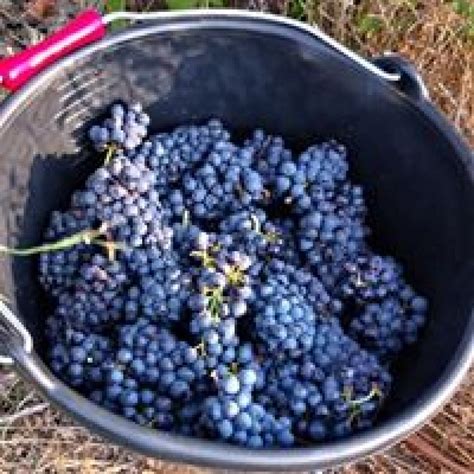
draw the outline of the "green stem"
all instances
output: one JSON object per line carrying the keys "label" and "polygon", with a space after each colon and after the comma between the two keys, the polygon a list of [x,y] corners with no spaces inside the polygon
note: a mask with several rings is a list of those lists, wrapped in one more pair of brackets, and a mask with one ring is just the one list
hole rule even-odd
{"label": "green stem", "polygon": [[195,348],[197,352],[199,357],[205,357],[206,355],[205,344],[203,340],[201,340],[200,343],[195,346]]}
{"label": "green stem", "polygon": [[54,242],[28,248],[11,248],[0,245],[0,253],[17,256],[28,256],[41,253],[63,250],[82,243],[89,244],[93,243],[95,239],[104,234],[104,228],[102,227],[96,230],[90,229],[82,231]]}
{"label": "green stem", "polygon": [[280,235],[276,232],[263,232],[261,228],[261,224],[258,218],[255,214],[250,214],[250,218],[252,225],[251,229],[256,233],[262,236],[268,241],[271,242],[276,242],[279,236]]}
{"label": "green stem", "polygon": [[364,403],[369,401],[376,396],[381,396],[381,394],[380,389],[376,386],[374,386],[369,393],[365,396],[358,399],[348,401],[351,405],[356,407],[361,405]]}
{"label": "green stem", "polygon": [[213,268],[215,265],[215,259],[211,256],[205,251],[191,251],[190,256],[200,259],[202,264],[205,268]]}
{"label": "green stem", "polygon": [[205,288],[204,293],[207,299],[207,309],[209,312],[213,321],[217,323],[220,319],[220,314],[224,300],[223,294],[223,290],[220,288]]}
{"label": "green stem", "polygon": [[109,145],[107,148],[107,152],[104,160],[104,164],[105,166],[109,164],[111,160],[116,149],[117,148],[113,145]]}
{"label": "green stem", "polygon": [[184,227],[188,227],[190,224],[190,214],[189,210],[185,209],[183,212],[182,219],[182,224]]}
{"label": "green stem", "polygon": [[106,240],[98,239],[94,239],[91,243],[95,244],[104,248],[107,252],[109,260],[115,260],[115,255],[118,250],[122,250],[122,251],[127,249],[127,245],[121,242],[115,242]]}
{"label": "green stem", "polygon": [[243,284],[244,280],[244,273],[241,268],[237,265],[233,265],[227,270],[226,275],[229,285],[234,286],[239,286]]}
{"label": "green stem", "polygon": [[250,217],[250,219],[252,223],[252,230],[253,230],[258,234],[262,233],[261,232],[261,226],[260,222],[255,214],[251,214]]}

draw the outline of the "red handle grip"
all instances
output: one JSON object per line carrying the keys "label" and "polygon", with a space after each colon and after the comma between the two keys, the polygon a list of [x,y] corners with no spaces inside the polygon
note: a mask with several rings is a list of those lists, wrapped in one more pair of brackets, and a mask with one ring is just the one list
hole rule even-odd
{"label": "red handle grip", "polygon": [[41,42],[15,55],[0,61],[0,83],[4,88],[15,91],[31,78],[49,65],[62,57],[79,48],[102,38],[106,34],[106,29],[99,11],[90,9],[83,12],[65,26]]}

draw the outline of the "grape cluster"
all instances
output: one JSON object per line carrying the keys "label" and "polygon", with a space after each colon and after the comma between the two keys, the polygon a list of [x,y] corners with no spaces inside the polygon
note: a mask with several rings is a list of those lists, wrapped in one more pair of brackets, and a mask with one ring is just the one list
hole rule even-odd
{"label": "grape cluster", "polygon": [[355,262],[346,265],[346,274],[341,285],[341,293],[355,305],[355,314],[350,323],[349,332],[360,344],[374,352],[383,359],[391,358],[402,350],[406,345],[414,343],[418,338],[418,334],[425,322],[425,316],[428,306],[426,299],[418,295],[402,278],[402,268],[394,259],[373,254],[363,254],[358,257]]}
{"label": "grape cluster", "polygon": [[388,371],[378,362],[377,358],[361,349],[356,342],[345,335],[337,319],[319,320],[316,324],[316,335],[312,352],[307,353],[298,361],[284,361],[268,365],[268,372],[266,376],[267,388],[260,396],[260,401],[277,415],[288,417],[294,421],[294,427],[296,435],[317,440],[336,438],[348,434],[355,429],[361,429],[370,425],[388,392],[391,382],[391,377]]}
{"label": "grape cluster", "polygon": [[319,202],[323,199],[327,200],[332,198],[342,183],[346,180],[348,167],[345,148],[332,141],[319,146],[311,147],[295,160],[286,155],[278,165],[274,185],[276,194],[283,197],[287,203],[291,203],[295,212],[304,213],[312,209],[315,202]]}
{"label": "grape cluster", "polygon": [[201,233],[200,238],[201,244],[199,250],[195,250],[192,255],[199,260],[202,267],[197,269],[196,276],[196,291],[191,296],[188,301],[190,312],[190,332],[194,335],[201,353],[205,356],[206,367],[211,370],[234,363],[236,359],[236,349],[240,343],[236,333],[237,319],[245,315],[248,310],[247,300],[251,297],[252,291],[248,283],[248,277],[245,272],[250,267],[250,259],[245,255],[235,251],[229,253],[220,249],[213,253],[209,236]]}
{"label": "grape cluster", "polygon": [[62,292],[58,296],[56,311],[56,317],[68,321],[76,327],[98,329],[105,324],[112,323],[121,319],[124,299],[124,294],[127,277],[125,267],[119,261],[110,261],[105,255],[95,254],[90,261],[82,265],[72,287],[67,291]]}
{"label": "grape cluster", "polygon": [[315,333],[316,316],[311,305],[304,300],[298,293],[293,293],[276,279],[270,279],[259,287],[254,306],[256,333],[263,342],[266,349],[269,353],[277,356],[296,357],[305,352],[312,350]]}
{"label": "grape cluster", "polygon": [[118,103],[111,107],[110,116],[105,119],[101,125],[95,125],[90,128],[89,132],[89,136],[95,149],[99,151],[103,151],[109,147],[116,147],[131,150],[135,149],[140,145],[147,134],[147,130],[150,123],[150,118],[143,110],[141,104],[137,103],[127,106]]}
{"label": "grape cluster", "polygon": [[63,376],[69,384],[76,388],[80,388],[86,391],[90,390],[94,385],[102,380],[102,367],[105,362],[111,359],[112,349],[109,339],[96,333],[74,329],[68,324],[62,321],[59,324],[57,319],[50,318],[47,325],[48,333],[55,335],[55,342],[50,351],[50,364],[53,371]]}
{"label": "grape cluster", "polygon": [[[265,189],[275,188],[276,180],[281,163],[293,160],[293,153],[285,147],[284,141],[281,137],[268,135],[263,130],[259,129],[254,131],[251,137],[244,142],[244,145],[253,151],[254,157],[254,165],[257,172],[261,175]],[[277,203],[277,199],[271,199],[275,196],[270,195],[270,200]]]}
{"label": "grape cluster", "polygon": [[181,126],[169,133],[158,134],[145,141],[142,146],[132,152],[131,156],[133,160],[144,159],[147,166],[154,172],[156,179],[156,187],[164,196],[171,185],[178,183],[183,173],[190,170],[203,159],[217,143],[227,143],[231,136],[223,127],[222,123],[217,120],[210,120],[205,126]]}
{"label": "grape cluster", "polygon": [[391,388],[391,364],[405,347],[416,342],[426,318],[429,303],[405,280],[402,267],[393,259],[375,254],[368,244],[367,210],[362,188],[349,180],[348,152],[342,145],[330,140],[298,154],[287,148],[283,139],[258,129],[242,144],[235,143],[220,121],[213,119],[202,125],[188,125],[154,135],[149,133],[150,119],[140,105],[115,104],[106,120],[90,128],[89,137],[102,163],[72,195],[68,209],[52,212],[39,259],[39,280],[47,294],[51,310],[47,319],[48,359],[52,371],[84,396],[135,423],[189,436],[204,437],[254,448],[297,445],[335,439],[372,426]]}
{"label": "grape cluster", "polygon": [[180,219],[185,211],[189,212],[191,219],[205,220],[222,219],[226,213],[247,207],[263,198],[263,185],[259,173],[252,169],[251,165],[253,158],[252,150],[238,147],[229,142],[218,141],[213,146],[207,156],[205,161],[183,175],[182,182],[182,189],[174,189],[167,199],[166,203],[174,216]]}
{"label": "grape cluster", "polygon": [[92,222],[106,222],[110,228],[111,237],[114,241],[122,243],[129,247],[138,247],[158,245],[165,248],[171,246],[171,229],[164,224],[161,218],[161,205],[158,193],[154,186],[156,180],[154,174],[143,162],[130,160],[122,154],[117,154],[107,165],[97,170],[87,179],[85,191],[75,193],[72,199],[72,204],[77,207],[88,216]]}
{"label": "grape cluster", "polygon": [[175,426],[175,419],[182,404],[192,399],[195,387],[204,375],[204,367],[195,350],[185,342],[177,340],[169,331],[141,318],[134,324],[121,326],[114,331],[114,344],[109,348],[108,357],[100,361],[93,383],[89,383],[81,387],[88,397],[115,412],[123,415],[140,424],[170,430]]}
{"label": "grape cluster", "polygon": [[289,418],[283,417],[278,418],[273,415],[260,404],[252,402],[254,387],[257,382],[257,374],[255,370],[249,368],[240,370],[237,374],[226,372],[216,375],[217,389],[217,395],[207,398],[204,405],[203,416],[203,423],[210,432],[210,436],[253,448],[269,447],[277,445],[282,447],[294,445],[294,437],[291,430],[291,422]]}
{"label": "grape cluster", "polygon": [[335,212],[331,204],[329,203],[322,212],[312,210],[301,218],[298,236],[300,250],[305,256],[315,272],[327,287],[336,287],[341,277],[343,265],[354,260],[360,252],[364,251],[364,241],[365,229],[358,221],[351,218],[346,215]]}
{"label": "grape cluster", "polygon": [[143,316],[155,321],[159,321],[163,325],[179,321],[191,292],[191,275],[182,267],[176,254],[171,251],[164,251],[160,248],[153,247],[146,249],[135,249],[131,251],[125,251],[124,259],[127,266],[129,275],[135,275],[135,284],[128,288],[127,300],[124,310],[125,319],[131,323],[139,317]]}

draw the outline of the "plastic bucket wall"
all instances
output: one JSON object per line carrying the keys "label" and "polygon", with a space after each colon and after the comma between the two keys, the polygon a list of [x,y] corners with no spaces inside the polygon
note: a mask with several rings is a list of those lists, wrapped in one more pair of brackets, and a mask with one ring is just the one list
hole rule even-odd
{"label": "plastic bucket wall", "polygon": [[97,164],[89,153],[77,150],[84,144],[84,125],[118,98],[143,102],[156,130],[166,130],[178,124],[201,121],[218,116],[239,137],[256,126],[285,137],[296,150],[323,139],[335,138],[348,146],[353,179],[365,187],[374,234],[372,241],[378,252],[394,255],[405,265],[409,281],[431,301],[429,321],[419,343],[404,355],[395,369],[396,380],[391,397],[375,428],[341,441],[290,450],[256,451],[156,432],[120,419],[73,393],[51,374],[41,361],[44,348],[43,328],[45,315],[44,296],[36,281],[36,259],[1,259],[0,284],[6,296],[16,303],[16,309],[34,336],[36,355],[24,355],[16,337],[0,339],[17,360],[18,368],[50,398],[82,422],[112,439],[152,455],[224,467],[281,469],[332,466],[387,446],[417,427],[443,403],[467,369],[473,353],[474,247],[474,177],[472,153],[442,116],[423,97],[395,88],[299,29],[258,17],[254,19],[203,14],[200,20],[183,18],[126,31],[85,49],[49,69],[8,101],[0,115],[0,241],[13,245],[39,244],[51,210],[67,205],[71,192]]}

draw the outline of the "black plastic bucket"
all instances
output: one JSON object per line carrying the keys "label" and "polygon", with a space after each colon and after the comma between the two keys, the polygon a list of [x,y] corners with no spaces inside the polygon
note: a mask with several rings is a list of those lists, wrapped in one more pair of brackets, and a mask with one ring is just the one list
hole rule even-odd
{"label": "black plastic bucket", "polygon": [[474,357],[474,161],[472,152],[429,101],[420,80],[408,64],[391,56],[377,61],[381,68],[401,74],[401,81],[388,81],[375,67],[342,53],[320,36],[297,24],[268,16],[227,12],[197,12],[166,16],[164,20],[129,29],[82,50],[55,64],[10,98],[0,111],[0,242],[24,246],[39,243],[50,211],[67,203],[71,192],[97,163],[78,150],[84,137],[82,125],[118,98],[142,101],[160,131],[181,124],[218,117],[237,134],[259,127],[283,136],[298,150],[323,138],[335,138],[348,146],[353,178],[365,186],[377,250],[394,255],[405,265],[410,280],[430,301],[429,321],[418,345],[409,350],[396,367],[395,385],[390,399],[375,428],[340,441],[296,449],[254,450],[172,435],[141,427],[108,412],[73,392],[55,377],[43,363],[45,314],[42,294],[36,280],[36,259],[1,259],[0,287],[32,336],[34,351],[28,353],[19,334],[0,317],[0,352],[13,358],[16,369],[58,406],[90,428],[112,440],[152,456],[240,470],[249,469],[302,469],[334,466],[380,450],[403,438],[433,415],[457,387]]}

